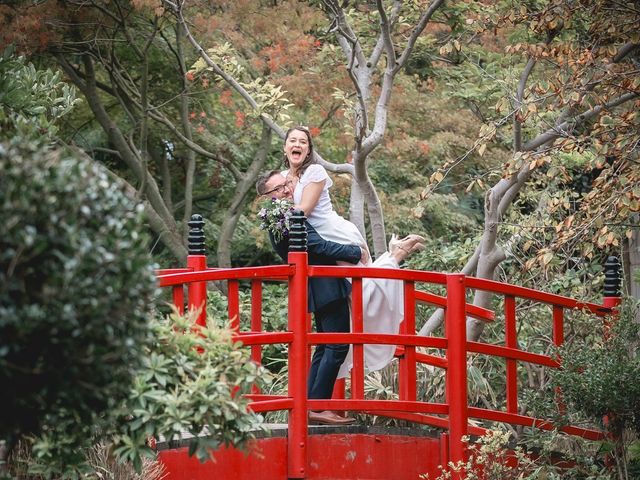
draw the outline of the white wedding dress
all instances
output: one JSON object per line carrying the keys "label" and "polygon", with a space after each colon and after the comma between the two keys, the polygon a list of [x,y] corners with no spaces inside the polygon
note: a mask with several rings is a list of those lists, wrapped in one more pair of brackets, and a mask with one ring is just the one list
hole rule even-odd
{"label": "white wedding dress", "polygon": [[[368,249],[366,242],[355,225],[336,213],[333,209],[328,189],[334,184],[323,167],[317,164],[312,164],[304,172],[293,192],[294,204],[301,204],[304,187],[311,183],[325,181],[324,187],[317,204],[307,219],[323,239],[343,244],[358,244]],[[372,333],[397,334],[404,312],[403,286],[401,280],[365,279],[363,281],[363,316],[364,332]],[[365,345],[365,367],[368,372],[381,369],[392,362],[396,345]],[[374,262],[369,261],[368,266],[379,268],[400,268],[388,251]],[[348,376],[352,363],[351,348],[349,354],[341,368],[338,377],[340,378]],[[281,173],[286,177],[288,169]]]}

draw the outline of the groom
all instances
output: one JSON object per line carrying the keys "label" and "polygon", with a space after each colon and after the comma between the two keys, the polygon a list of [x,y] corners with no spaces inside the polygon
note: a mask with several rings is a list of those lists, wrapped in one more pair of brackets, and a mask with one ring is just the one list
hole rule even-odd
{"label": "groom", "polygon": [[[340,333],[349,332],[350,326],[349,298],[351,287],[347,279],[326,277],[310,277],[308,283],[308,311],[314,313],[316,329],[319,333],[333,332]],[[347,355],[349,349],[347,344],[321,344],[316,346],[312,359],[308,379],[308,399],[331,398],[338,372]],[[308,256],[309,265],[335,265],[337,260],[356,264],[360,260],[367,261],[368,252],[357,245],[344,245],[322,239],[310,224],[306,221]],[[260,176],[256,184],[256,189],[259,195],[270,198],[291,198],[292,194],[288,181],[277,169]],[[335,425],[352,423],[355,419],[342,417],[330,410],[319,412],[309,412],[309,420],[313,423]],[[281,258],[286,262],[288,255],[288,239],[284,238],[276,243],[270,233],[270,238],[272,245]]]}

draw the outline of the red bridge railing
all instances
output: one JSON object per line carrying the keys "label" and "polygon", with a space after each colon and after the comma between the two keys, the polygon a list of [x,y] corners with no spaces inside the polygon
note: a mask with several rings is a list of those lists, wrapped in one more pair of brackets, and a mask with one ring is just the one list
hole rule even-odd
{"label": "red bridge railing", "polygon": [[[603,438],[603,432],[575,426],[555,426],[550,421],[521,414],[518,408],[518,365],[521,361],[557,369],[560,360],[549,355],[521,350],[518,344],[516,310],[519,300],[549,306],[551,317],[551,336],[555,345],[563,344],[566,312],[578,310],[601,317],[614,315],[619,296],[606,297],[603,305],[581,302],[562,296],[502,283],[462,275],[401,269],[323,266],[308,266],[306,252],[289,252],[288,265],[221,269],[207,268],[205,255],[189,255],[188,268],[157,271],[160,287],[172,288],[174,303],[180,311],[184,310],[186,287],[188,309],[203,308],[197,323],[205,323],[206,282],[226,281],[228,294],[228,319],[239,340],[251,349],[251,359],[260,363],[262,346],[272,344],[288,344],[288,395],[267,395],[253,392],[251,407],[256,412],[288,410],[288,478],[306,478],[308,410],[357,411],[401,419],[444,429],[445,459],[454,463],[465,461],[465,446],[461,438],[467,434],[482,435],[486,430],[469,425],[469,418],[547,429],[558,428],[566,433],[594,440]],[[348,333],[310,333],[307,311],[307,283],[309,277],[346,277],[352,279],[352,330]],[[350,398],[307,399],[308,351],[313,344],[349,343],[353,346]],[[404,286],[404,319],[397,335],[364,333],[362,283],[364,278],[384,278],[402,281]],[[506,366],[506,410],[497,410],[469,406],[467,387],[467,362],[470,352],[504,358]],[[396,344],[399,364],[399,394],[397,400],[365,399],[365,389],[364,344]],[[495,312],[466,303],[467,293],[472,290],[483,290],[502,298],[505,337],[503,345],[467,341],[466,322],[467,316],[493,323]],[[275,280],[288,284],[288,331],[264,332],[262,326],[262,282]],[[445,369],[446,392],[444,404],[417,399],[417,367],[419,363]],[[416,307],[420,303],[445,309],[444,336],[420,336],[416,334]],[[251,310],[250,331],[240,331],[239,281],[249,281],[251,286]],[[442,296],[416,288],[416,284],[428,287],[443,286],[447,294]],[[440,356],[416,352],[419,346],[443,352]]]}

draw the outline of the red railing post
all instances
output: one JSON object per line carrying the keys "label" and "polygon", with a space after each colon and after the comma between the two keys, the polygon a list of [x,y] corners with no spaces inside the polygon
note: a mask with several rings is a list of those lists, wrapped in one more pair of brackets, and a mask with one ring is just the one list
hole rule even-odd
{"label": "red railing post", "polygon": [[[251,332],[262,332],[262,280],[255,279],[251,281],[251,313],[250,328]],[[260,366],[262,363],[262,345],[251,345],[251,360]],[[261,392],[257,385],[252,385],[252,393],[257,394],[261,393]]]}
{"label": "red railing post", "polygon": [[617,317],[619,313],[616,307],[618,307],[621,303],[622,298],[618,296],[616,297],[604,297],[603,300],[603,306],[612,309],[612,317]]}
{"label": "red railing post", "polygon": [[172,298],[173,304],[176,308],[179,315],[184,315],[184,285],[183,284],[172,287]]}
{"label": "red railing post", "polygon": [[[201,215],[193,214],[188,224],[190,228],[188,238],[189,253],[187,259],[187,267],[191,268],[194,272],[207,269],[205,250],[204,234],[202,229],[204,222]],[[206,309],[207,291],[206,282],[194,282],[189,284],[188,289],[188,310],[201,310],[196,320],[197,325],[206,326]]]}
{"label": "red railing post", "polygon": [[[513,359],[506,359],[506,404],[508,413],[518,413],[518,395],[517,372],[517,361]],[[516,350],[517,347],[516,308],[515,296],[507,295],[504,300],[505,318],[505,345]]]}
{"label": "red railing post", "polygon": [[[251,280],[251,315],[250,326],[252,332],[262,332],[262,280]],[[255,345],[251,347],[251,358],[255,363],[260,364],[262,363],[262,345]]]}
{"label": "red railing post", "polygon": [[228,280],[227,285],[228,285],[227,292],[229,326],[234,334],[239,334],[240,330],[240,312],[239,289],[239,281],[234,279],[235,280]]}
{"label": "red railing post", "polygon": [[293,399],[293,405],[288,417],[288,479],[306,478],[307,450],[307,423],[308,419],[307,406],[307,335],[308,331],[307,312],[308,257],[306,251],[306,231],[304,227],[305,218],[300,212],[296,212],[292,218],[292,223],[290,235],[288,261],[294,268],[293,276],[289,279],[288,316],[288,328],[293,334],[293,340],[289,347],[288,357],[289,367],[288,396]]}
{"label": "red railing post", "polygon": [[[344,378],[338,378],[340,379],[336,379],[336,380],[332,394],[332,399],[345,399],[346,379]],[[340,412],[336,413],[340,414]]]}
{"label": "red railing post", "polygon": [[[417,388],[416,351],[415,346],[403,345],[404,349],[404,353],[399,360],[399,398],[402,400],[415,401],[417,397]],[[415,322],[415,283],[412,281],[405,281],[403,285],[404,299],[404,319],[400,325],[400,333],[407,335],[416,335]]]}
{"label": "red railing post", "polygon": [[621,291],[620,264],[618,258],[614,256],[609,256],[605,264],[604,271],[605,276],[603,306],[612,309],[612,315],[608,317],[605,317],[605,336],[609,334],[609,330],[611,326],[610,322],[615,320],[619,314],[617,308],[621,302]]}
{"label": "red railing post", "polygon": [[[620,264],[618,258],[614,256],[610,256],[605,263],[604,270],[605,277],[604,286],[604,291],[603,306],[612,309],[611,316],[604,316],[604,338],[608,339],[610,335],[610,331],[613,324],[618,320],[619,314],[618,306],[621,304],[621,287]],[[614,464],[613,453],[608,453],[605,459],[605,464],[610,465]],[[605,415],[603,419],[604,426],[610,424],[610,415]],[[614,433],[614,440],[620,440],[615,433]]]}
{"label": "red railing post", "polygon": [[448,433],[442,432],[439,439],[440,443],[440,465],[446,468],[450,461],[449,456],[449,445],[450,437]]}
{"label": "red railing post", "polygon": [[[448,274],[447,279],[447,300],[445,322],[447,345],[446,400],[449,407],[449,460],[454,464],[463,464],[466,459],[463,437],[467,435],[468,429],[467,363],[466,324],[465,308],[466,304],[465,291],[465,276],[461,274]],[[452,472],[452,479],[462,478],[463,472]]]}
{"label": "red railing post", "polygon": [[[351,399],[364,399],[365,395],[364,384],[365,373],[364,360],[364,344],[352,344],[352,351],[353,363],[351,373]],[[352,326],[351,331],[355,333],[362,333],[364,329],[362,288],[363,283],[361,278],[353,278],[352,284],[351,320]]]}
{"label": "red railing post", "polygon": [[[562,306],[557,305],[553,305],[552,315],[553,323],[552,339],[556,347],[561,347],[564,343],[564,310]],[[559,414],[566,415],[566,408],[561,389],[557,386],[555,389],[555,399]],[[557,361],[561,363],[561,358],[557,355]]]}

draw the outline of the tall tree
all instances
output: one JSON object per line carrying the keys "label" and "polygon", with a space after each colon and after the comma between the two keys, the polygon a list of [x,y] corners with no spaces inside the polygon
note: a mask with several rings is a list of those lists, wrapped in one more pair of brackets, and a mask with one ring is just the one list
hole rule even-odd
{"label": "tall tree", "polygon": [[[160,240],[177,259],[186,258],[186,221],[192,213],[194,197],[210,195],[204,174],[212,163],[225,170],[230,182],[237,185],[223,224],[219,253],[219,265],[230,265],[229,240],[237,223],[237,213],[245,202],[250,188],[271,149],[269,137],[263,135],[262,141],[254,142],[251,135],[235,149],[228,149],[226,139],[210,134],[210,130],[225,128],[224,122],[209,117],[201,97],[207,97],[214,103],[219,90],[192,82],[187,74],[193,54],[185,50],[184,30],[166,14],[158,2],[130,2],[125,0],[85,2],[66,0],[61,2],[46,1],[35,4],[2,6],[0,12],[4,28],[3,44],[14,42],[24,51],[51,56],[83,95],[92,116],[104,133],[104,140],[88,142],[77,136],[70,140],[78,143],[94,157],[99,158],[117,175],[128,183],[130,192],[144,201],[149,224]],[[228,118],[233,119],[233,112],[226,112]]]}
{"label": "tall tree", "polygon": [[[511,156],[499,172],[493,172],[499,179],[485,192],[484,229],[479,245],[462,270],[466,274],[493,279],[499,265],[523,235],[516,232],[500,243],[501,224],[520,193],[532,179],[558,184],[574,182],[585,172],[595,179],[581,195],[577,193],[570,199],[549,193],[551,199],[540,206],[544,211],[546,220],[561,217],[558,222],[545,226],[554,227],[555,235],[539,247],[535,255],[526,262],[526,267],[547,266],[561,247],[590,258],[595,247],[619,246],[620,234],[614,226],[629,223],[629,214],[640,209],[640,180],[638,167],[638,102],[640,79],[638,66],[639,36],[635,27],[640,21],[640,11],[631,3],[623,4],[604,0],[573,2],[553,0],[541,4],[540,8],[527,4],[514,11],[508,2],[496,4],[491,13],[469,14],[466,24],[479,26],[443,52],[463,56],[465,47],[470,53],[480,43],[491,41],[491,32],[507,27],[519,41],[506,46],[507,54],[523,58],[519,77],[504,78],[503,85],[510,87],[498,96],[494,115],[488,109],[483,111],[486,122],[475,145],[478,154],[483,155],[492,141],[498,143],[510,138]],[[430,193],[456,166],[452,163],[445,165],[432,176],[432,182],[423,194],[426,202]],[[422,334],[432,333],[442,322],[442,312],[436,312],[421,329]],[[468,318],[468,336],[475,340],[481,335],[484,324]],[[485,292],[477,291],[473,304],[490,308],[490,296]],[[580,158],[583,166],[579,173],[565,162],[567,153]],[[490,75],[482,60],[473,66],[486,79]],[[474,179],[475,186],[482,186],[484,182]]]}
{"label": "tall tree", "polygon": [[[327,0],[320,2],[329,22],[328,29],[333,34],[341,51],[347,74],[351,82],[351,89],[349,93],[337,91],[337,96],[351,105],[353,117],[350,126],[353,136],[350,164],[335,164],[327,161],[319,154],[317,160],[331,171],[349,173],[353,177],[350,206],[350,218],[364,234],[366,217],[364,209],[366,204],[373,239],[374,252],[377,256],[386,250],[385,230],[382,210],[376,190],[369,176],[367,166],[370,155],[383,141],[388,122],[390,101],[396,76],[406,66],[417,40],[438,9],[443,5],[444,0],[435,0],[431,2],[412,2],[409,6],[400,1],[389,2],[377,1],[374,6],[364,3],[347,8],[349,4]],[[163,4],[174,12],[185,29],[190,40],[205,62],[200,68],[208,68],[230,85],[255,110],[259,112],[261,120],[279,136],[284,137],[283,127],[268,114],[260,112],[260,102],[245,88],[228,66],[216,60],[209,49],[205,50],[188,25],[189,11],[185,12],[184,3],[163,0]],[[410,28],[403,22],[412,22]]]}

